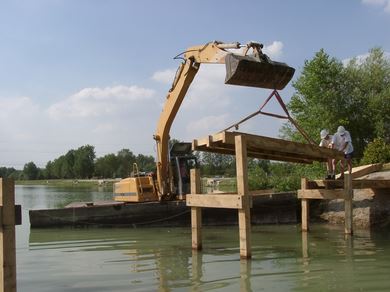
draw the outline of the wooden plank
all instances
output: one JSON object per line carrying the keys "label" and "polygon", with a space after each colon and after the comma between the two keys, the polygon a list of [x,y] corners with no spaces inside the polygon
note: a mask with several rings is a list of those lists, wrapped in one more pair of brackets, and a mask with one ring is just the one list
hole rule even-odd
{"label": "wooden plank", "polygon": [[16,291],[16,253],[15,230],[15,188],[13,179],[0,178],[0,204],[2,207],[2,214],[0,228],[0,278],[2,291]]}
{"label": "wooden plank", "polygon": [[353,176],[349,174],[345,174],[344,181],[344,185],[345,199],[344,203],[345,217],[345,225],[344,230],[345,228],[345,234],[352,234],[353,232],[352,228],[353,220],[353,207],[352,202],[353,198],[352,177]]}
{"label": "wooden plank", "polygon": [[[300,157],[292,154],[288,154],[274,153],[267,152],[252,151],[248,148],[247,156],[253,158],[268,160],[281,161],[297,163],[302,163],[309,164],[313,162],[313,159],[311,158]],[[202,146],[198,146],[193,148],[194,150],[199,151],[209,152],[230,155],[235,155],[235,151],[229,147],[225,145],[225,148],[219,145],[215,146],[210,147]],[[320,158],[314,160],[317,161],[325,161],[325,158],[321,160]]]}
{"label": "wooden plank", "polygon": [[[191,207],[191,217],[192,239],[192,249],[197,250],[201,250],[202,248],[202,209],[198,207]],[[198,169],[191,169],[190,171],[191,193],[195,194],[200,193],[201,189],[200,174],[200,170]]]}
{"label": "wooden plank", "polygon": [[[376,164],[372,164],[360,166],[352,168],[352,179],[358,178],[364,176],[373,172],[379,171],[382,169],[383,165],[382,163],[378,163]],[[340,174],[339,174],[335,177],[338,178],[340,177]],[[343,173],[348,175],[348,171],[347,171]]]}
{"label": "wooden plank", "polygon": [[308,189],[306,190],[298,190],[298,198],[301,199],[330,199],[328,200],[335,199],[344,199],[345,197],[345,193],[343,189]]}
{"label": "wooden plank", "polygon": [[373,180],[369,180],[364,179],[360,180],[353,180],[352,183],[352,188],[355,189],[364,189],[368,188],[375,189],[390,189],[390,180],[379,180],[381,179]]}
{"label": "wooden plank", "polygon": [[[355,189],[390,189],[390,180],[376,179],[355,179],[357,180],[352,180],[352,188]],[[343,188],[344,184],[344,180],[315,180],[309,182],[309,188],[329,188],[327,189]]]}
{"label": "wooden plank", "polygon": [[248,186],[247,159],[247,144],[246,137],[242,135],[235,136],[235,140],[236,164],[237,188],[238,194],[245,202],[242,206],[238,211],[239,230],[240,248],[240,258],[251,258],[251,231],[250,212],[250,208],[248,202],[251,197],[248,194],[249,187]]}
{"label": "wooden plank", "polygon": [[298,156],[309,156],[325,158],[336,158],[340,159],[344,158],[343,153],[339,151],[322,147],[315,145],[302,143],[267,137],[248,134],[244,133],[236,132],[225,132],[227,143],[231,144],[235,136],[240,135],[245,135],[247,142],[248,148],[258,148],[266,150],[275,151],[279,151],[283,153],[290,153],[294,154]]}
{"label": "wooden plank", "polygon": [[[301,201],[301,229],[303,232],[307,232],[309,229],[309,200],[305,198],[304,197]],[[301,181],[301,190],[306,190],[308,185],[308,181],[307,178],[302,178]]]}
{"label": "wooden plank", "polygon": [[229,195],[223,194],[192,194],[186,196],[186,205],[190,207],[202,207],[217,208],[240,209],[242,208],[243,204],[242,196],[237,194],[227,194]]}
{"label": "wooden plank", "polygon": [[329,158],[335,158],[339,159],[343,158],[343,153],[339,151],[322,147],[315,145],[301,143],[261,136],[252,135],[238,132],[222,132],[203,139],[194,140],[193,145],[193,150],[206,151],[217,153],[234,155],[235,151],[235,145],[234,138],[238,135],[245,136],[248,141],[247,144],[247,156],[262,159],[282,161],[302,163],[310,163],[314,161],[325,161]]}

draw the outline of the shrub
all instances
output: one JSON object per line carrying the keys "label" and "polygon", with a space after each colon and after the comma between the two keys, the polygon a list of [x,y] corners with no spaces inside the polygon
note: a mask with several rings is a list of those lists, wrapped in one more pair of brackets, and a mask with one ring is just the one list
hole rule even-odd
{"label": "shrub", "polygon": [[365,149],[363,155],[361,162],[362,165],[366,164],[379,163],[385,163],[390,162],[390,145],[386,143],[384,139],[382,138],[376,138],[376,139],[368,144]]}

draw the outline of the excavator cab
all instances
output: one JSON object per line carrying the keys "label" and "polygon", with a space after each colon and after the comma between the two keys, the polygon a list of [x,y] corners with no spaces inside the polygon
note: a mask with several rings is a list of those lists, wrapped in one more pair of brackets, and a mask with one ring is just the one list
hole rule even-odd
{"label": "excavator cab", "polygon": [[170,157],[171,167],[173,175],[173,193],[181,197],[189,193],[190,193],[190,170],[194,168],[198,168],[198,164],[196,156],[192,155],[191,143],[180,142],[173,145],[170,151]]}

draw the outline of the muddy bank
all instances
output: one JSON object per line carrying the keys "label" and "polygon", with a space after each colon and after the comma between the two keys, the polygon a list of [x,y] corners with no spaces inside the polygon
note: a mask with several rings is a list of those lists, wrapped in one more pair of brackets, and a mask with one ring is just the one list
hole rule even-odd
{"label": "muddy bank", "polygon": [[[354,189],[353,206],[353,224],[355,228],[367,229],[368,228],[379,228],[390,227],[390,189]],[[333,224],[344,224],[344,200],[311,200],[310,205],[311,210],[310,219],[317,222],[327,222]],[[370,174],[359,179],[367,179],[390,180],[390,171],[383,171]]]}

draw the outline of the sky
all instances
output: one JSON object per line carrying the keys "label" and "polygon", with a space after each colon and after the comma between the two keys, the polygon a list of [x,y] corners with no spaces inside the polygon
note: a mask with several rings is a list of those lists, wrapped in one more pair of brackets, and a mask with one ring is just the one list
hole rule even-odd
{"label": "sky", "polygon": [[[40,167],[71,150],[87,144],[94,145],[97,158],[126,148],[136,154],[157,155],[153,137],[165,99],[180,61],[172,58],[192,46],[204,44],[216,40],[228,43],[256,41],[264,44],[265,52],[274,60],[284,62],[296,69],[293,80],[298,78],[306,60],[310,60],[322,48],[332,57],[343,60],[366,55],[373,47],[380,47],[386,52],[390,52],[390,0],[301,0],[215,1],[159,0],[108,0],[1,0],[0,8],[0,166],[22,169],[25,163],[32,161]],[[224,65],[202,65],[184,100],[171,129],[171,137],[183,141],[191,141],[217,132],[257,110],[270,93],[270,90],[224,85],[225,71]],[[258,115],[240,127],[240,131],[277,138],[283,121]],[[280,93],[286,104],[295,91],[290,82]],[[274,100],[264,109],[274,113],[283,113]]]}

